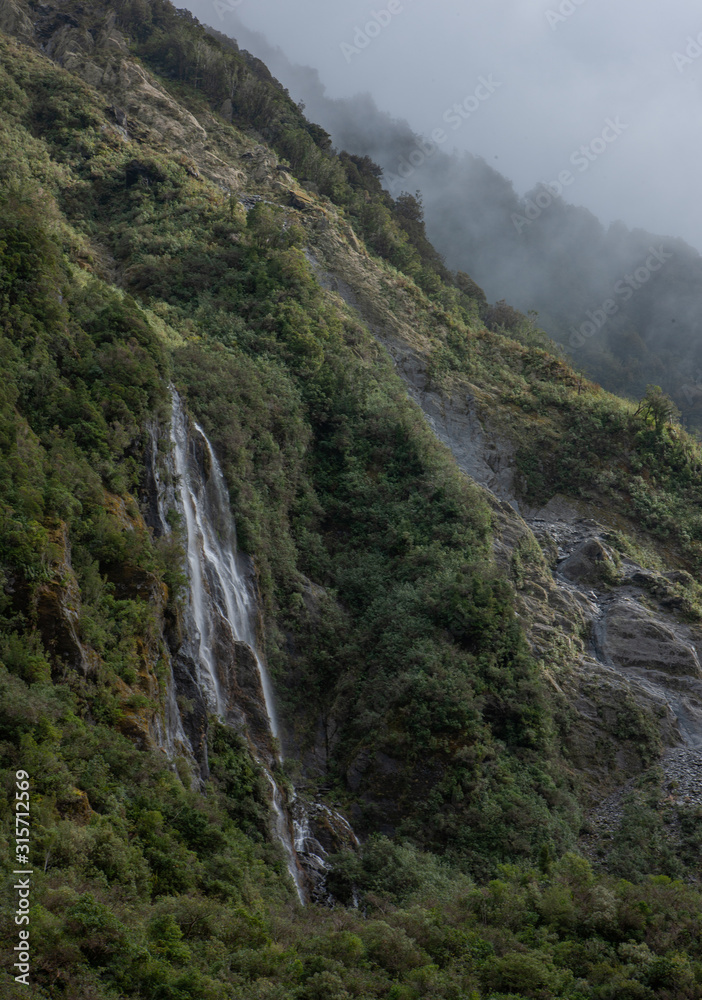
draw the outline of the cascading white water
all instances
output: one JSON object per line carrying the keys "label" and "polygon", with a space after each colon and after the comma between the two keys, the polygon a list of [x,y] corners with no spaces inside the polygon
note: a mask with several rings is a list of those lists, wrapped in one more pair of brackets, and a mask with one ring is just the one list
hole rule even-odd
{"label": "cascading white water", "polygon": [[289,823],[286,813],[282,796],[279,788],[269,771],[264,769],[272,790],[272,799],[276,834],[286,853],[288,870],[295,884],[300,902],[304,905],[306,901],[306,896],[297,851],[297,840],[291,836]]}
{"label": "cascading white water", "polygon": [[[158,746],[162,747],[171,761],[180,756],[192,759],[192,747],[184,729],[183,723],[176,697],[176,687],[173,672],[173,666],[169,657],[169,676],[166,687],[163,716],[154,718],[154,735]],[[158,425],[154,422],[147,427],[150,441],[150,467],[155,493],[155,512],[159,521],[160,535],[167,535],[171,530],[165,515],[166,509],[164,501],[165,489],[158,466]]]}
{"label": "cascading white water", "polygon": [[[235,528],[223,473],[205,433],[196,423],[188,421],[179,395],[173,390],[173,412],[171,432],[178,495],[186,529],[188,575],[190,584],[190,617],[193,634],[188,638],[199,673],[198,682],[211,712],[225,719],[229,708],[215,648],[218,626],[225,625],[232,641],[246,645],[255,659],[271,735],[275,738],[275,755],[282,762],[278,741],[279,730],[270,680],[257,647],[255,599],[241,559],[237,556]],[[280,789],[263,761],[259,761],[271,785],[275,831],[285,851],[289,869],[301,902],[306,902],[303,881]],[[208,471],[204,473],[195,454],[193,434],[197,436],[207,455]]]}
{"label": "cascading white water", "polygon": [[163,718],[157,717],[154,721],[154,733],[157,743],[166,753],[168,758],[172,760],[179,756],[188,757],[192,755],[192,749],[184,729],[175,694],[175,683],[171,667],[170,675],[167,686]]}
{"label": "cascading white water", "polygon": [[160,536],[168,536],[171,532],[171,528],[167,518],[167,503],[168,487],[162,477],[159,465],[159,427],[157,422],[153,421],[148,424],[147,429],[149,436],[149,464],[154,494],[154,513],[158,519],[157,532]]}
{"label": "cascading white water", "polygon": [[234,640],[245,643],[254,654],[272,735],[277,739],[279,731],[270,679],[257,647],[255,628],[256,609],[252,592],[236,553],[236,535],[223,473],[209,441],[201,427],[193,421],[192,429],[200,438],[207,453],[210,466],[209,475],[205,480],[189,452],[189,437],[188,424],[180,397],[173,393],[172,439],[174,444],[175,466],[186,525],[188,566],[191,588],[191,603],[200,639],[199,647],[201,662],[211,694],[210,705],[217,713],[224,716],[226,708],[213,647],[213,611],[218,612],[229,625]]}

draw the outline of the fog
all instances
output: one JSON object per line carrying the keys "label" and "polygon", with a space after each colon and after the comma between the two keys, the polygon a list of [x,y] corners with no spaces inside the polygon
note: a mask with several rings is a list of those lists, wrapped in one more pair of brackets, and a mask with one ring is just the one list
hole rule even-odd
{"label": "fog", "polygon": [[[590,208],[605,224],[616,219],[660,233],[680,236],[702,250],[702,200],[696,197],[702,138],[702,8],[692,0],[616,0],[484,0],[480,4],[457,0],[346,1],[343,5],[315,0],[192,0],[186,5],[201,21],[236,37],[243,27],[262,33],[294,63],[314,67],[329,97],[348,97],[368,91],[382,111],[407,120],[412,130],[428,135],[440,127],[448,133],[443,150],[461,149],[483,157],[513,182],[519,194],[569,168],[572,153],[600,136],[608,118],[618,118],[628,127],[569,189],[568,201]],[[445,113],[474,92],[482,75],[500,85],[458,129],[446,128]],[[292,80],[282,80],[296,97]]]}
{"label": "fog", "polygon": [[671,3],[663,13],[650,2],[620,0],[615,11],[602,0],[562,0],[544,4],[522,0],[472,6],[448,0],[430,5],[413,0],[386,0],[375,8],[352,0],[337,11],[318,0],[304,0],[293,6],[278,0],[192,0],[187,6],[201,21],[230,36],[267,64],[296,101],[304,101],[307,117],[328,129],[337,148],[373,158],[384,169],[384,184],[396,198],[403,190],[422,193],[428,234],[452,269],[467,271],[494,301],[503,298],[524,311],[536,310],[539,325],[566,348],[576,362],[610,389],[636,397],[653,381],[670,393],[693,423],[702,424],[702,204],[696,196],[702,137],[702,13],[687,0]]}

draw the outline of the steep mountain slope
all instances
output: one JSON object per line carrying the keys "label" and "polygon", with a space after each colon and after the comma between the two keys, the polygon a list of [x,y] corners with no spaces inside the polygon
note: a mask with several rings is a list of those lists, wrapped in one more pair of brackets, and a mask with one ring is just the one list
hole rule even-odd
{"label": "steep mountain slope", "polygon": [[[558,996],[697,995],[699,899],[692,889],[644,879],[649,872],[697,878],[695,803],[683,801],[698,767],[700,600],[699,446],[684,431],[583,381],[516,317],[515,339],[483,328],[479,288],[437,263],[409,200],[396,205],[381,191],[373,165],[339,157],[267,75],[165,4],[4,3],[0,80],[2,163],[0,290],[2,323],[2,785],[11,803],[18,769],[30,773],[33,827],[32,994],[36,996],[389,997],[492,995]],[[194,583],[184,505],[169,497],[182,489],[185,465],[173,465],[171,383],[190,411],[182,447],[204,485],[226,480],[241,553],[253,558],[261,618],[257,640],[236,638],[222,722],[214,718],[188,651],[202,642],[189,614]],[[269,778],[289,801],[317,800],[320,828],[334,805],[349,816],[365,844],[334,859],[327,882],[338,901],[363,900],[365,909],[301,914],[270,821]],[[276,686],[284,764],[265,726],[264,698],[253,661],[259,642]],[[643,774],[648,837],[643,851],[625,802],[607,798]],[[614,844],[605,865],[643,884],[618,883],[568,851],[583,830],[593,859],[602,857],[602,826]],[[682,790],[663,806],[656,764],[671,746],[673,766]],[[256,134],[260,114],[288,159]],[[4,936],[14,937],[13,911],[4,909]],[[302,187],[326,182],[333,200]]]}
{"label": "steep mountain slope", "polygon": [[[491,492],[495,557],[516,584],[519,612],[534,651],[554,687],[567,696],[569,716],[565,750],[592,797],[600,800],[609,786],[657,759],[663,745],[685,744],[691,774],[698,774],[701,710],[698,586],[687,570],[697,571],[697,504],[693,484],[698,475],[694,461],[677,490],[659,464],[662,439],[632,416],[634,410],[579,379],[558,360],[484,333],[469,345],[452,351],[448,337],[436,343],[437,318],[401,308],[401,298],[390,283],[374,281],[362,256],[344,253],[326,236],[317,242],[322,279],[363,315],[389,349],[410,390],[424,410],[439,438],[450,447],[460,467]],[[671,430],[673,450],[696,455],[696,446],[679,430]],[[672,462],[680,476],[680,459],[671,454],[664,464]],[[678,761],[680,755],[664,755],[662,763]],[[678,517],[666,516],[668,505],[677,508]]]}
{"label": "steep mountain slope", "polygon": [[[80,214],[94,203],[90,228],[129,290],[141,294],[183,338],[172,352],[175,375],[220,455],[232,491],[242,547],[255,553],[263,598],[269,611],[268,658],[282,679],[288,718],[297,718],[295,744],[322,760],[324,781],[358,773],[355,818],[361,829],[370,822],[390,832],[401,822],[431,844],[464,841],[480,857],[502,852],[499,829],[461,822],[462,811],[476,804],[453,805],[455,782],[467,782],[477,797],[501,795],[489,769],[474,771],[478,761],[455,756],[456,745],[493,744],[492,727],[510,744],[504,764],[512,769],[525,820],[525,849],[533,837],[557,836],[539,786],[553,781],[546,763],[555,753],[548,721],[550,710],[512,614],[510,590],[485,562],[489,524],[487,506],[449,464],[369,335],[327,303],[300,248],[319,227],[331,227],[350,248],[361,245],[333,208],[307,200],[266,149],[225,126],[201,105],[200,117],[210,130],[205,142],[200,125],[166,95],[158,97],[158,143],[187,144],[190,162],[167,159],[143,138],[137,160],[124,137],[102,121],[87,92],[50,124],[64,151],[63,123],[78,119],[77,149],[63,166],[74,174],[57,197],[67,202],[81,183]],[[145,129],[155,85],[124,59],[123,43],[109,21],[82,72],[96,76],[97,58],[106,60],[102,78],[124,80],[117,92],[128,122]],[[58,33],[75,69],[80,63],[77,42],[63,25]],[[250,214],[221,183],[227,169],[230,183],[241,182]],[[421,788],[424,810],[408,807]],[[278,209],[274,197],[305,208]]]}
{"label": "steep mountain slope", "polygon": [[[453,136],[453,125],[446,127],[442,144],[414,133],[409,125],[381,112],[367,93],[351,99],[329,99],[315,70],[293,65],[260,34],[247,31],[234,10],[227,10],[226,23],[234,26],[240,43],[264,59],[295,96],[303,100],[310,115],[328,129],[336,145],[359,156],[369,156],[383,168],[383,181],[396,198],[404,190],[421,190],[430,238],[450,266],[468,271],[492,299],[507,298],[517,309],[538,311],[538,323],[571,356],[575,364],[610,390],[633,398],[644,393],[647,383],[660,384],[675,400],[690,426],[699,428],[702,403],[702,365],[699,315],[702,310],[702,263],[698,251],[670,234],[654,234],[615,223],[605,228],[590,211],[575,206],[580,178],[586,170],[600,168],[592,151],[576,151],[567,166],[566,185],[544,183],[520,198],[507,178],[481,157],[444,153]],[[627,141],[627,122],[614,122],[605,129],[610,142]],[[652,250],[664,255],[654,271],[645,272]],[[212,15],[210,23],[221,26],[221,20]],[[604,312],[601,305],[610,301],[610,311]]]}

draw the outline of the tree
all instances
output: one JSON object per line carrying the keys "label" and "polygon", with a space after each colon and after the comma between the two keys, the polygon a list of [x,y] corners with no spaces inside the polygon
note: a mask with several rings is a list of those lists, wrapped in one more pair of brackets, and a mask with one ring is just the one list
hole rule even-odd
{"label": "tree", "polygon": [[652,417],[656,431],[660,431],[666,423],[670,423],[680,418],[680,411],[670,397],[665,394],[659,385],[648,385],[644,396],[635,412],[635,416],[641,415],[646,422]]}
{"label": "tree", "polygon": [[488,329],[494,332],[504,331],[517,332],[524,326],[527,321],[525,315],[507,304],[506,300],[502,299],[488,309],[485,316],[485,323]]}

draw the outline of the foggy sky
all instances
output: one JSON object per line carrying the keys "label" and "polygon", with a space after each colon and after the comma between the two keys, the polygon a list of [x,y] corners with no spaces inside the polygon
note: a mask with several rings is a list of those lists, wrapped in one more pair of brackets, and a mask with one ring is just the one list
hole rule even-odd
{"label": "foggy sky", "polygon": [[[513,182],[520,195],[568,170],[576,176],[563,195],[571,203],[588,207],[605,223],[620,219],[628,225],[681,237],[702,251],[702,198],[698,197],[702,144],[702,7],[691,0],[585,0],[378,0],[349,0],[335,4],[322,0],[189,0],[185,5],[204,23],[236,38],[238,23],[262,33],[294,63],[315,67],[331,97],[347,97],[369,91],[380,109],[408,121],[414,130],[427,135],[442,130],[442,151],[465,150],[482,157]],[[588,168],[573,170],[573,158],[585,145]],[[618,134],[602,149],[601,133],[613,134],[607,119],[619,124]],[[467,100],[461,116],[451,109]],[[481,100],[474,111],[476,90]]]}

